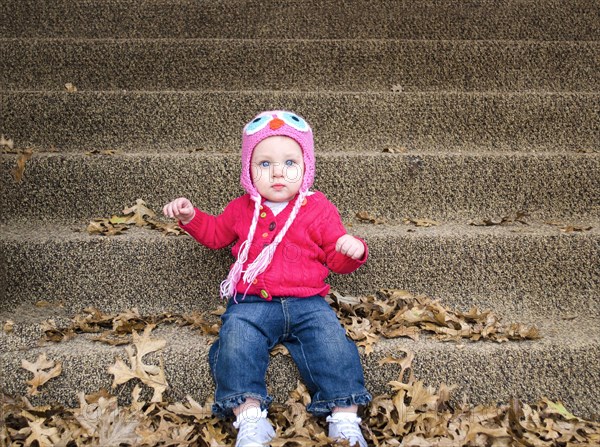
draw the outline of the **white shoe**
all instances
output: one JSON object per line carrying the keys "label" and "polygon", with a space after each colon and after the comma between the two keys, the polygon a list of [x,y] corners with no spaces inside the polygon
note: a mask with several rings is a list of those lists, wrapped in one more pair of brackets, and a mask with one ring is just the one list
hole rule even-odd
{"label": "white shoe", "polygon": [[233,424],[238,431],[235,447],[268,447],[268,443],[275,437],[275,432],[267,418],[267,410],[260,411],[258,408],[249,408],[238,415],[236,420]]}
{"label": "white shoe", "polygon": [[362,433],[359,425],[361,421],[361,418],[357,417],[355,413],[339,412],[327,417],[326,420],[329,424],[329,429],[328,436],[333,439],[338,440],[348,440],[351,446],[367,447],[366,441]]}

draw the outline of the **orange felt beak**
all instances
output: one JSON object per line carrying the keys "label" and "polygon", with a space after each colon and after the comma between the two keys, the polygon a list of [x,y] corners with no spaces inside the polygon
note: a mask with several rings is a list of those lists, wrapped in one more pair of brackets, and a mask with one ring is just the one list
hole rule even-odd
{"label": "orange felt beak", "polygon": [[270,121],[269,125],[272,130],[276,130],[283,126],[285,124],[284,121],[278,118],[275,118],[271,121]]}

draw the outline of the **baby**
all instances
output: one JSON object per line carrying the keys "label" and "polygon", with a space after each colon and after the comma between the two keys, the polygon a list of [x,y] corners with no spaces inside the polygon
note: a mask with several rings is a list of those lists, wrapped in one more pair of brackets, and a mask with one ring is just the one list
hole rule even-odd
{"label": "baby", "polygon": [[248,193],[231,201],[219,216],[209,215],[194,207],[187,198],[178,198],[164,206],[163,212],[166,216],[178,219],[181,227],[200,243],[212,249],[220,249],[234,242],[232,252],[236,260],[220,287],[221,296],[228,299],[218,340],[210,347],[209,360],[215,386],[213,413],[220,417],[237,416],[233,426],[238,429],[236,447],[267,446],[275,434],[267,416],[267,409],[273,398],[267,394],[265,379],[270,350],[280,343],[287,347],[311,395],[307,410],[316,416],[327,416],[330,438],[348,439],[351,445],[367,446],[359,426],[358,405],[366,405],[372,398],[365,388],[363,373],[357,348],[347,336],[334,311],[323,298],[330,290],[325,280],[330,270],[339,273],[351,273],[367,261],[368,249],[364,241],[347,234],[337,209],[321,192],[310,191],[315,175],[314,147],[312,129],[302,117],[288,111],[270,111],[259,114],[243,128],[241,185]]}

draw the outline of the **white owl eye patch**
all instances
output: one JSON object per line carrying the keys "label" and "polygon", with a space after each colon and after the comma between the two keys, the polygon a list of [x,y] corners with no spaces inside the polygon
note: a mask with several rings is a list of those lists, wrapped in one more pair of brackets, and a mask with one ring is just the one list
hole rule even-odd
{"label": "white owl eye patch", "polygon": [[[306,121],[300,117],[290,112],[284,112],[276,114],[276,117],[282,120],[287,125],[301,132],[306,132],[310,129]],[[244,131],[246,135],[252,135],[263,129],[275,118],[271,115],[263,115],[257,117],[252,121],[246,125]]]}

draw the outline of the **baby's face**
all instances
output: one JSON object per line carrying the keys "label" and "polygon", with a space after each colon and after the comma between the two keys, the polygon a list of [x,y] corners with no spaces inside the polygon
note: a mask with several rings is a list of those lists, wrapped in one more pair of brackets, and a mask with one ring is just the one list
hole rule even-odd
{"label": "baby's face", "polygon": [[304,169],[304,163],[302,150],[300,146],[294,139],[284,136],[272,136],[263,140],[255,147],[251,160],[251,175],[253,183],[260,195],[271,202],[284,202],[292,200],[298,192],[302,184]]}

